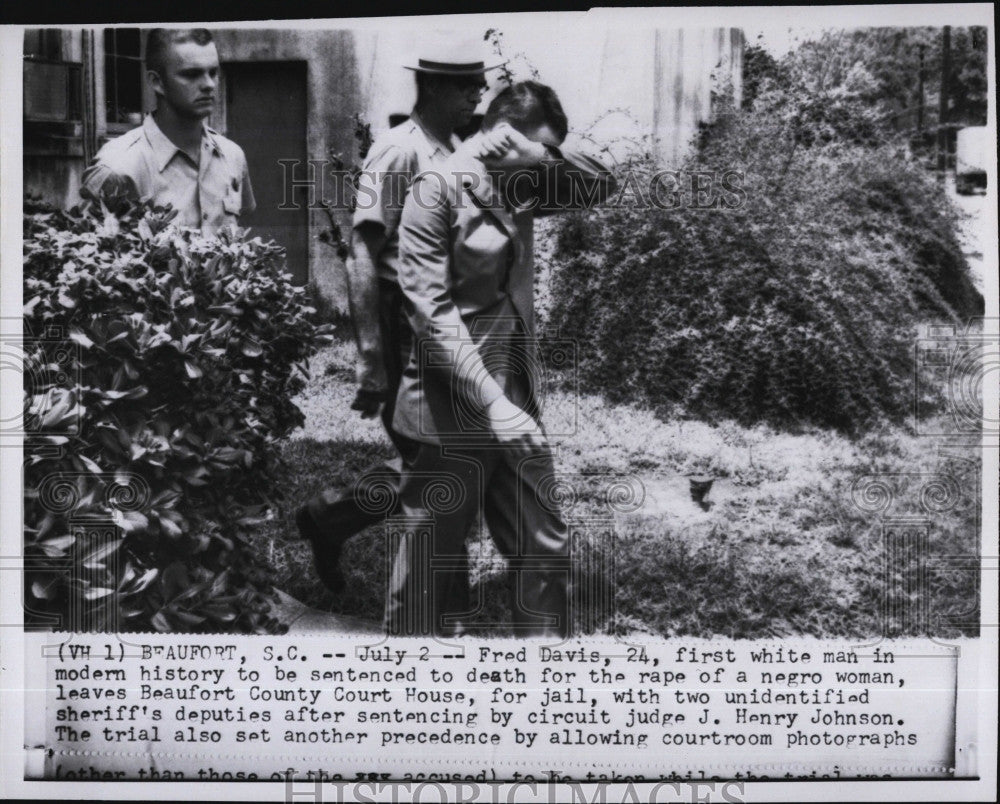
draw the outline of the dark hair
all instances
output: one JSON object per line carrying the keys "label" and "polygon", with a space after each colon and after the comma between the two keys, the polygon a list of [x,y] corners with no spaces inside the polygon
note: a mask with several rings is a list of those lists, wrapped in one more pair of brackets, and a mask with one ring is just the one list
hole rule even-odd
{"label": "dark hair", "polygon": [[550,87],[535,81],[528,80],[510,85],[496,96],[491,102],[483,118],[482,128],[487,131],[501,122],[506,122],[522,133],[534,128],[547,124],[561,140],[565,138],[568,128],[568,122],[558,97]]}
{"label": "dark hair", "polygon": [[161,74],[165,67],[166,52],[170,45],[188,42],[193,42],[199,45],[206,45],[214,41],[211,32],[207,29],[202,28],[186,29],[174,29],[156,28],[151,30],[148,36],[146,46],[146,68]]}

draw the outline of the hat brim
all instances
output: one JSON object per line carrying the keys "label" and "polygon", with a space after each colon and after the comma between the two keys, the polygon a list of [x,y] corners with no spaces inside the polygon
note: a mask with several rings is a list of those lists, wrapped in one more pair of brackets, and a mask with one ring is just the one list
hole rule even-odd
{"label": "hat brim", "polygon": [[403,65],[404,68],[415,72],[437,75],[458,76],[470,76],[481,75],[488,71],[498,68],[508,63],[508,60],[497,64],[469,69],[465,68],[429,67],[422,65]]}

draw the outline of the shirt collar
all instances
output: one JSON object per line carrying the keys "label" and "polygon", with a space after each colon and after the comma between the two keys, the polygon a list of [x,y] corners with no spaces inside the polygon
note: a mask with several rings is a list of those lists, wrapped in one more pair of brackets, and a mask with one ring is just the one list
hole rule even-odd
{"label": "shirt collar", "polygon": [[411,113],[410,118],[413,123],[420,129],[432,147],[432,153],[439,152],[444,156],[450,156],[457,148],[461,141],[452,133],[450,143],[450,147],[441,142],[438,138],[433,135],[420,118],[418,113],[415,108]]}
{"label": "shirt collar", "polygon": [[[143,130],[152,150],[155,160],[157,171],[162,172],[173,158],[180,150],[162,131],[157,124],[152,114],[146,114],[143,124]],[[220,153],[217,142],[213,133],[207,127],[203,126],[202,131],[202,139],[210,145],[216,155]]]}
{"label": "shirt collar", "polygon": [[470,192],[486,207],[494,210],[503,208],[503,201],[496,186],[495,176],[490,174],[482,161],[474,157],[466,150],[462,149],[456,153],[455,157],[451,160],[452,164],[460,169],[454,174],[461,177],[462,185]]}

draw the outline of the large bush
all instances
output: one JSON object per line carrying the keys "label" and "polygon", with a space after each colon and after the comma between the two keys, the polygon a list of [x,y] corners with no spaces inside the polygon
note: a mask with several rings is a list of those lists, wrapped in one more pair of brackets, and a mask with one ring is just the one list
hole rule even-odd
{"label": "large bush", "polygon": [[[973,286],[957,237],[958,221],[942,188],[903,150],[891,142],[876,145],[838,138],[836,130],[803,116],[803,106],[759,99],[755,111],[725,113],[703,134],[700,150],[682,167],[677,195],[677,176],[665,176],[649,191],[656,165],[634,162],[624,193],[603,209],[569,215],[560,227],[553,263],[551,326],[579,340],[582,382],[614,399],[645,402],[662,411],[731,418],[747,423],[812,424],[852,431],[878,420],[902,421],[913,408],[913,350],[917,322],[928,319],[956,320],[982,314],[983,299]],[[853,103],[844,102],[845,120],[855,115]],[[691,187],[696,180],[706,189],[700,196]]]}
{"label": "large bush", "polygon": [[283,249],[236,231],[208,239],[171,226],[172,210],[147,206],[117,211],[89,206],[25,217],[24,239],[26,460],[25,491],[26,618],[31,624],[99,630],[264,631],[278,627],[267,615],[268,571],[245,549],[240,529],[267,511],[280,465],[275,441],[302,423],[303,416],[290,399],[302,387],[306,361],[324,338],[302,291],[283,270]]}

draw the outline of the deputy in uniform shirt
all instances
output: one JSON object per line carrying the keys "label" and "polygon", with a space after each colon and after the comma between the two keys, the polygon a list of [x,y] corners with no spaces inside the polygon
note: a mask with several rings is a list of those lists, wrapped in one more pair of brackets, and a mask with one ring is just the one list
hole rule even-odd
{"label": "deputy in uniform shirt", "polygon": [[392,513],[371,502],[391,488],[388,498],[395,496],[403,464],[419,445],[396,431],[392,424],[399,383],[411,349],[411,331],[403,310],[403,295],[396,276],[400,260],[398,226],[409,187],[417,175],[442,167],[462,142],[454,132],[470,123],[488,85],[486,75],[503,64],[486,64],[487,54],[481,39],[442,32],[425,40],[414,63],[402,65],[416,75],[417,99],[409,118],[377,138],[370,148],[360,175],[352,235],[352,255],[347,264],[350,309],[358,348],[358,392],[353,406],[365,418],[379,415],[399,457],[365,471],[349,488],[329,488],[308,500],[295,516],[300,533],[313,544],[317,573],[328,588],[339,591],[344,581],[338,567],[342,546],[347,539]]}
{"label": "deputy in uniform shirt", "polygon": [[203,29],[177,30],[155,29],[149,33],[146,52],[147,76],[158,100],[156,111],[146,116],[141,126],[105,144],[82,176],[81,196],[94,198],[126,196],[134,199],[151,200],[158,205],[170,204],[178,213],[174,224],[199,229],[206,235],[213,235],[223,226],[236,224],[239,216],[254,211],[255,204],[245,157],[241,147],[203,124],[213,109],[219,73],[219,58],[210,31]]}

